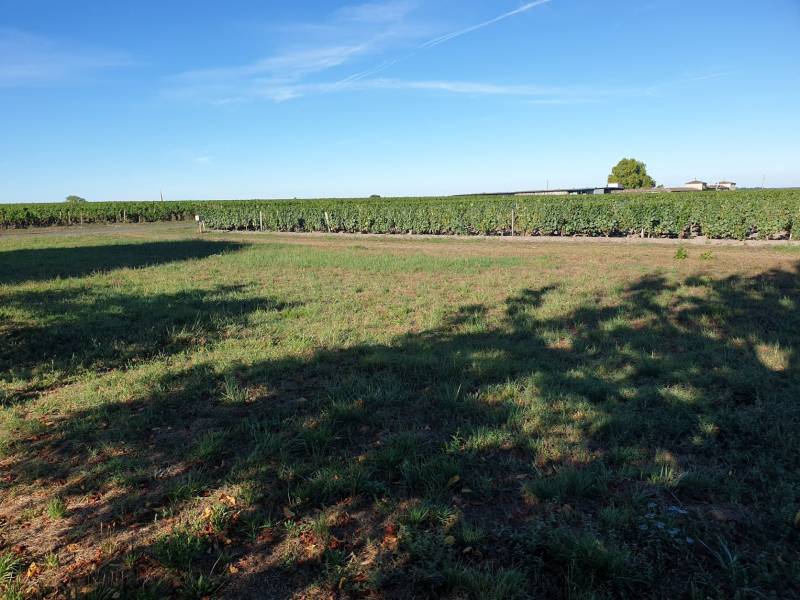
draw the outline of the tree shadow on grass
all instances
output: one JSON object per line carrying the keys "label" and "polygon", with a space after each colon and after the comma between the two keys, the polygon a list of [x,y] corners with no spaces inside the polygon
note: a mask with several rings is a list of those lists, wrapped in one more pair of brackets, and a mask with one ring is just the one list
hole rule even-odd
{"label": "tree shadow on grass", "polygon": [[[104,287],[62,287],[42,289],[18,289],[9,287],[0,297],[8,315],[0,315],[0,380],[7,384],[5,391],[0,388],[0,405],[25,400],[82,372],[102,372],[135,364],[160,354],[167,356],[212,339],[220,332],[256,310],[282,310],[288,306],[266,299],[236,298],[245,292],[242,286],[222,285],[212,289],[143,295]],[[240,249],[243,244],[205,241],[176,241],[50,249],[35,249],[0,252],[0,283],[16,283],[86,275],[122,268],[138,268],[207,257]]]}
{"label": "tree shadow on grass", "polygon": [[26,282],[43,281],[58,278],[80,277],[122,268],[139,268],[194,259],[206,258],[214,255],[241,249],[243,244],[231,242],[199,240],[180,240],[125,244],[55,248],[17,249],[0,252],[0,284],[18,284]]}
{"label": "tree shadow on grass", "polygon": [[796,562],[800,543],[791,522],[800,497],[800,376],[795,349],[800,331],[798,270],[743,277],[668,280],[649,275],[627,287],[620,302],[582,305],[557,316],[542,316],[542,306],[557,289],[526,290],[508,298],[499,323],[483,305],[464,306],[434,330],[402,336],[389,345],[366,345],[222,370],[206,363],[157,379],[139,399],[77,411],[37,436],[12,447],[9,488],[31,482],[58,487],[70,510],[62,544],[81,543],[96,550],[105,536],[125,539],[120,548],[77,563],[63,586],[89,583],[131,591],[148,584],[154,594],[209,593],[220,585],[231,598],[313,596],[456,597],[671,597],[788,594],[800,591]]}
{"label": "tree shadow on grass", "polygon": [[250,315],[258,311],[282,311],[297,305],[260,297],[247,297],[244,285],[221,285],[210,289],[141,295],[114,291],[81,296],[70,290],[25,291],[7,294],[4,299],[9,307],[18,306],[35,315],[34,325],[13,325],[0,328],[0,380],[23,383],[0,402],[8,404],[31,398],[52,385],[62,385],[66,379],[82,373],[94,373],[132,367],[157,356],[167,357],[197,346],[213,343],[226,329],[245,324]]}

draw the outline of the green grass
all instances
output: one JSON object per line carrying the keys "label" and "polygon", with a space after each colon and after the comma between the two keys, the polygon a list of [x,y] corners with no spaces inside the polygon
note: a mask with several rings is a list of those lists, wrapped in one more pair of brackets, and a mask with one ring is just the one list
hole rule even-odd
{"label": "green grass", "polygon": [[28,586],[68,596],[136,597],[365,597],[552,598],[671,597],[704,598],[792,597],[800,594],[800,373],[798,366],[800,267],[796,254],[779,249],[715,246],[712,256],[665,245],[505,243],[501,240],[193,235],[191,227],[143,226],[108,235],[103,227],[68,236],[53,234],[0,236],[0,593],[21,595]]}
{"label": "green grass", "polygon": [[10,552],[5,552],[0,555],[0,589],[11,585],[17,573],[21,568],[21,561],[19,557]]}
{"label": "green grass", "polygon": [[205,539],[193,531],[182,529],[167,534],[155,540],[152,549],[154,558],[165,566],[180,569],[188,569],[194,561],[202,557],[206,548]]}
{"label": "green grass", "polygon": [[53,498],[46,504],[46,512],[50,519],[56,520],[64,518],[67,513],[67,508],[65,502],[60,498]]}

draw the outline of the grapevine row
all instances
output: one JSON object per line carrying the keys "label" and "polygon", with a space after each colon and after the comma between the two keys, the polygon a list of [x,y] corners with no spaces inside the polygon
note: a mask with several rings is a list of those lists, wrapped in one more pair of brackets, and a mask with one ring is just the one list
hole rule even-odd
{"label": "grapevine row", "polygon": [[795,222],[800,230],[800,190],[770,190],[716,193],[652,194],[575,197],[517,196],[373,200],[268,201],[235,201],[210,205],[202,209],[202,216],[209,228],[225,230],[249,230],[313,232],[448,234],[465,235],[508,235],[512,233],[517,235],[570,236],[610,236],[639,235],[651,237],[686,237],[694,235],[733,239],[790,237]]}

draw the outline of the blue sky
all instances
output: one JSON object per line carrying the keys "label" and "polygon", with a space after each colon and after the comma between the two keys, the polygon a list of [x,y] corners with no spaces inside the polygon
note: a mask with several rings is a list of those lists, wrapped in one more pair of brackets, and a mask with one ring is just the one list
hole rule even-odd
{"label": "blue sky", "polygon": [[693,178],[732,179],[743,185],[800,186],[800,2],[796,0],[548,0],[378,0],[370,2],[230,0],[223,2],[126,0],[0,0],[0,201],[59,201],[71,193],[95,200],[183,198],[295,197],[445,194],[601,184],[616,161],[629,155],[644,161],[658,182],[673,186]]}

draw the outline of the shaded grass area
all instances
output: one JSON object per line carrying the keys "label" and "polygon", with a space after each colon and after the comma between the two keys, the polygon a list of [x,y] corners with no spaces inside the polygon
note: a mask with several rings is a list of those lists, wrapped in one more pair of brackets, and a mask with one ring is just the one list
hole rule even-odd
{"label": "shaded grass area", "polygon": [[0,284],[13,284],[62,278],[80,277],[122,268],[138,268],[207,257],[237,248],[239,244],[228,242],[212,242],[201,240],[170,240],[135,243],[105,243],[73,246],[73,240],[62,241],[55,247],[14,248],[0,252]]}
{"label": "shaded grass area", "polygon": [[689,252],[677,262],[674,249],[594,247],[502,250],[437,243],[387,247],[379,241],[231,244],[216,239],[220,251],[139,269],[122,269],[73,280],[22,280],[0,287],[1,385],[0,590],[142,597],[348,597],[427,598],[792,597],[800,593],[800,452],[798,266],[791,256],[741,249],[719,251],[713,260]]}

